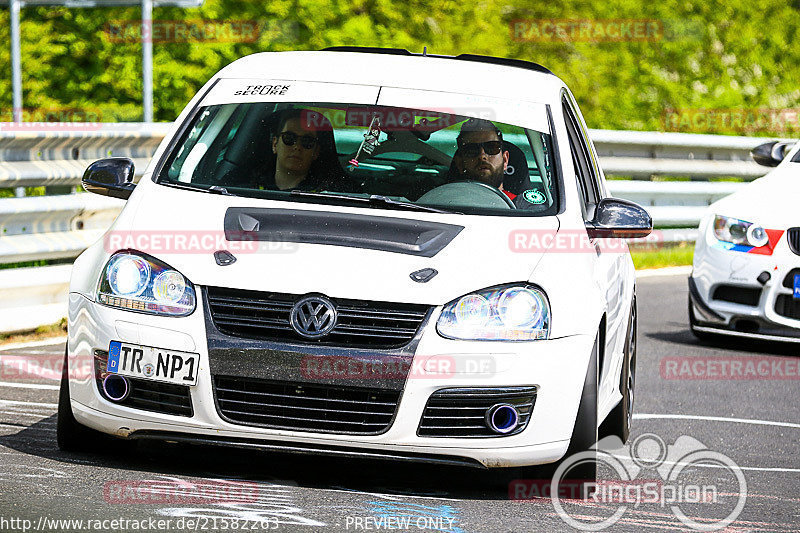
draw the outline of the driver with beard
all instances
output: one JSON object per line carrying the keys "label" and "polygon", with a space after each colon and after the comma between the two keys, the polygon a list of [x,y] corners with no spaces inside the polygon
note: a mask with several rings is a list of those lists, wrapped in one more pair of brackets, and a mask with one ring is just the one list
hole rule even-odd
{"label": "driver with beard", "polygon": [[502,133],[496,125],[489,120],[472,118],[463,123],[457,139],[457,150],[453,158],[458,179],[479,181],[497,188],[504,193],[513,201],[517,195],[503,188],[504,174],[509,162],[509,152],[504,150]]}

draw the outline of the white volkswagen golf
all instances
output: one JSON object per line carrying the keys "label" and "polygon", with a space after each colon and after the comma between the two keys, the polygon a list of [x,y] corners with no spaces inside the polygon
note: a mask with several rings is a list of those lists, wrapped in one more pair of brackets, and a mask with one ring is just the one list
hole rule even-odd
{"label": "white volkswagen golf", "polygon": [[598,159],[572,95],[562,81],[541,66],[523,61],[465,55],[453,57],[412,54],[404,50],[339,48],[316,52],[260,53],[240,59],[213,76],[181,114],[136,185],[132,161],[120,158],[95,161],[83,175],[86,189],[128,201],[105,237],[76,259],[70,286],[68,342],[59,406],[58,443],[64,449],[81,450],[100,432],[125,439],[161,439],[289,452],[504,467],[546,464],[593,445],[601,432],[627,437],[631,422],[635,373],[636,304],[633,263],[622,238],[648,235],[653,224],[640,206],[609,197]]}
{"label": "white volkswagen golf", "polygon": [[800,166],[800,144],[772,142],[755,148],[752,155],[761,164],[777,167],[765,176],[711,205],[701,221],[689,284],[689,321],[692,332],[701,339],[718,335],[800,343],[800,217],[797,212],[797,201],[800,196],[800,181],[797,176]]}

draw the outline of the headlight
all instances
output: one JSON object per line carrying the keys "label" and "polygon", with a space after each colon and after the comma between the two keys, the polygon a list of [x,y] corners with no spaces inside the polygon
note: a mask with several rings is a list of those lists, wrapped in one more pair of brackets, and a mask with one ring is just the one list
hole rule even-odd
{"label": "headlight", "polygon": [[147,313],[176,316],[182,316],[190,314],[194,311],[196,302],[194,287],[183,275],[162,262],[142,254],[127,252],[120,252],[111,257],[103,270],[97,292],[97,301],[102,304],[123,309]]}
{"label": "headlight", "polygon": [[524,285],[493,288],[466,295],[446,305],[443,310],[437,324],[437,332],[445,338],[468,340],[535,340],[548,338],[550,325],[550,312],[548,300],[543,291],[535,287]]}
{"label": "headlight", "polygon": [[770,241],[764,228],[756,224],[734,218],[717,215],[714,220],[714,231],[715,235],[718,240],[735,244],[746,245],[754,247],[761,247],[766,245]]}

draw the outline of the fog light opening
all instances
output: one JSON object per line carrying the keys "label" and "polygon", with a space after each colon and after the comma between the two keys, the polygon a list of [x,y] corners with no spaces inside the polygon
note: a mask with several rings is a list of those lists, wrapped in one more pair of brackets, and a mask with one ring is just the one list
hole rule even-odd
{"label": "fog light opening", "polygon": [[129,381],[124,377],[113,374],[105,377],[102,384],[103,390],[107,398],[116,402],[120,402],[126,399],[130,391]]}
{"label": "fog light opening", "polygon": [[511,432],[518,427],[520,418],[519,412],[514,406],[507,404],[496,404],[487,410],[486,417],[486,425],[493,431],[500,434],[505,434]]}

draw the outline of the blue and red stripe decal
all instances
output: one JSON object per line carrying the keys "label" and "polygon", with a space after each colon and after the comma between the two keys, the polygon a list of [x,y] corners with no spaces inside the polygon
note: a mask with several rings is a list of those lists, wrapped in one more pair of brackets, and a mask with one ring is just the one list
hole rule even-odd
{"label": "blue and red stripe decal", "polygon": [[727,250],[762,255],[771,255],[784,232],[784,230],[765,229],[770,242],[761,247],[755,247],[747,245],[735,244],[716,240],[715,247]]}

